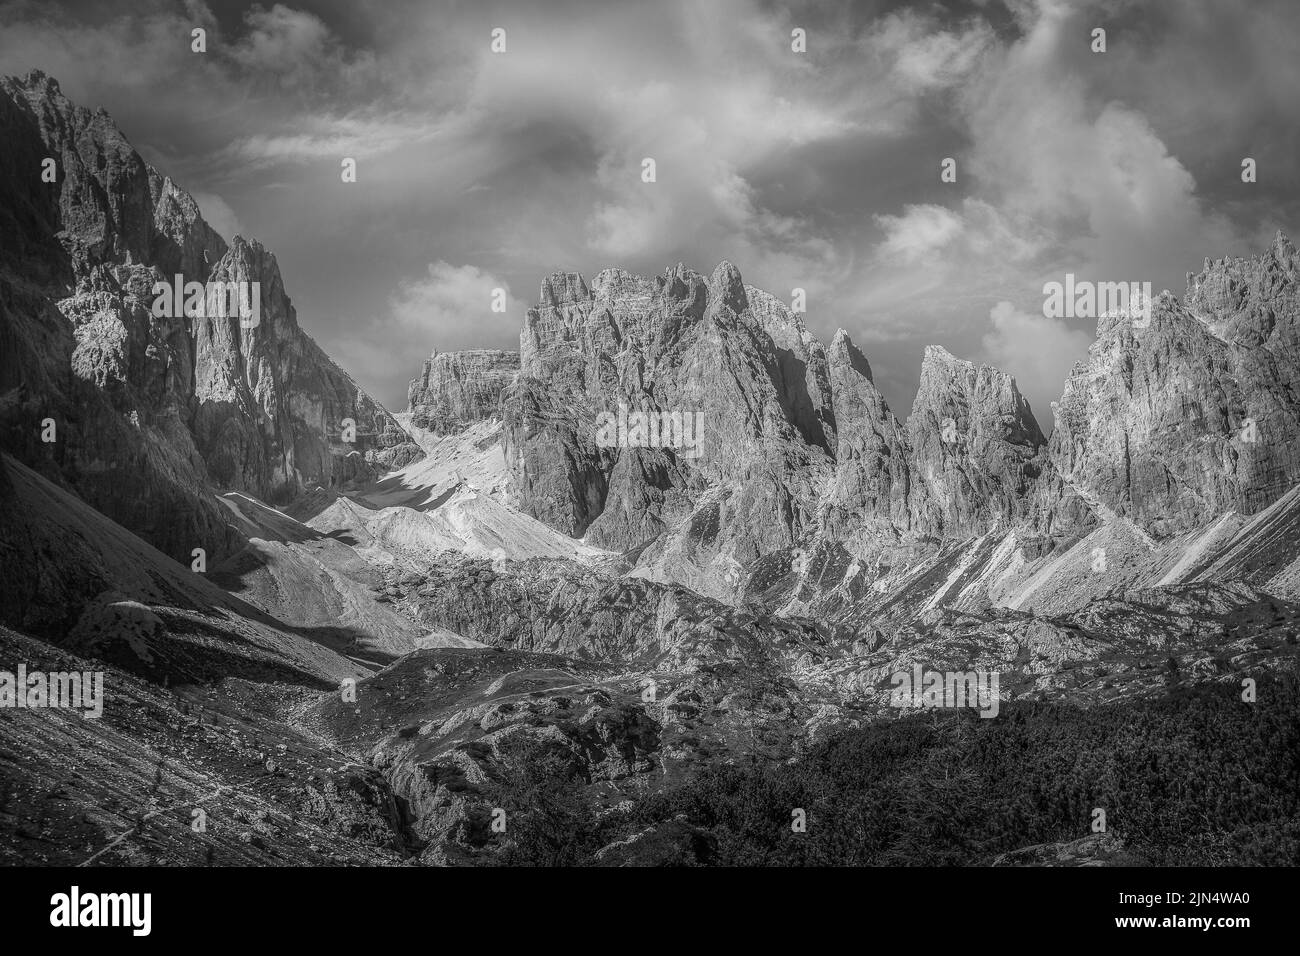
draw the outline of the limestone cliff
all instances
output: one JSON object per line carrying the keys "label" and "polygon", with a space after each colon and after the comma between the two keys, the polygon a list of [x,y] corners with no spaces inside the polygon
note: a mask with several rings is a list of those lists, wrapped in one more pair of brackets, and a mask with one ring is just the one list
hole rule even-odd
{"label": "limestone cliff", "polygon": [[[230,246],[203,220],[193,198],[142,160],[107,114],[71,104],[54,80],[35,70],[25,78],[0,78],[0,235],[0,440],[7,451],[69,486],[97,508],[175,557],[187,560],[195,546],[217,555],[235,544],[211,489],[244,489],[264,498],[283,501],[312,486],[330,487],[375,474],[419,454],[395,420],[331,361],[300,327],[273,256],[259,244],[236,237]],[[259,321],[242,328],[238,310],[228,315],[157,315],[156,282],[173,283],[179,274],[185,283],[257,283]]]}

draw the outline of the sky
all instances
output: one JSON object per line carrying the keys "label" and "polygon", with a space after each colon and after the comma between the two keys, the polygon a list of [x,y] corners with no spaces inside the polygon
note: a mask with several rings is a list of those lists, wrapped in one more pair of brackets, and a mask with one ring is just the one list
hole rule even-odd
{"label": "sky", "polygon": [[[1086,357],[1096,320],[1043,317],[1046,281],[1147,281],[1180,295],[1205,258],[1259,254],[1277,231],[1300,233],[1300,5],[1291,0],[1168,0],[967,0],[944,3],[576,0],[432,3],[409,0],[331,0],[253,5],[218,0],[0,1],[0,75],[44,69],[76,103],[107,109],[142,156],[192,193],[218,233],[258,239],[276,255],[300,324],[373,396],[398,411],[428,352],[477,347],[516,348],[523,318],[546,274],[620,267],[651,276],[679,262],[707,275],[722,258],[734,263],[748,282],[790,302],[794,288],[807,290],[806,325],[826,343],[843,327],[869,358],[882,391],[900,419],[908,414],[926,344],[1013,373],[1046,431],[1070,366]],[[492,289],[507,290],[507,312],[491,311]],[[356,182],[342,182],[343,158],[356,159]],[[206,53],[191,50],[193,29],[206,30]],[[1243,158],[1255,159],[1256,182],[1242,182]],[[643,159],[655,159],[655,182],[642,181]],[[945,159],[955,160],[955,182],[940,178]],[[793,51],[793,30],[805,31],[806,51]],[[1105,30],[1105,52],[1093,52],[1095,29]],[[504,52],[493,51],[493,30],[504,30]]]}

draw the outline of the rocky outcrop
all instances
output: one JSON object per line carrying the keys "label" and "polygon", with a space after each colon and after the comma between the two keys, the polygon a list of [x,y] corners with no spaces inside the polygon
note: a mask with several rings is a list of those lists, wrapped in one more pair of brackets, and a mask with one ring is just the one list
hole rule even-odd
{"label": "rocky outcrop", "polygon": [[[506,396],[506,449],[515,493],[526,511],[571,534],[587,534],[592,543],[619,551],[643,546],[699,509],[705,489],[713,486],[723,498],[722,535],[708,545],[713,553],[739,552],[741,561],[789,544],[815,522],[814,464],[829,465],[834,432],[828,364],[824,350],[792,312],[772,296],[744,285],[735,267],[724,261],[707,277],[679,266],[652,280],[617,270],[602,271],[589,287],[580,275],[556,273],[543,283],[537,308],[529,310],[521,336],[521,380]],[[636,423],[641,412],[653,416],[644,429]]]}
{"label": "rocky outcrop", "polygon": [[223,488],[249,491],[269,500],[292,498],[300,489],[317,485],[328,487],[369,478],[388,467],[396,454],[409,461],[408,437],[388,412],[365,393],[299,327],[274,257],[258,243],[236,239],[210,275],[213,282],[259,283],[262,299],[259,325],[247,330],[229,319],[195,318],[190,331],[195,347],[195,409],[191,427],[212,479]]}
{"label": "rocky outcrop", "polygon": [[[717,597],[735,593],[742,568],[771,577],[754,562],[783,551],[798,556],[827,543],[876,566],[911,565],[951,543],[1014,530],[1021,564],[1067,548],[1109,521],[1133,521],[1138,534],[1160,538],[1200,528],[1229,510],[1254,515],[1300,480],[1300,368],[1297,364],[1297,253],[1281,235],[1260,258],[1210,261],[1189,283],[1186,306],[1166,293],[1154,302],[1150,318],[1119,312],[1102,317],[1089,361],[1075,369],[1058,404],[1052,440],[1047,441],[1011,375],[956,358],[938,346],[927,347],[911,415],[901,425],[874,384],[869,361],[842,331],[825,350],[778,299],[744,284],[734,266],[724,261],[708,278],[679,266],[652,280],[608,269],[589,284],[578,274],[557,273],[546,280],[521,332],[521,376],[504,394],[505,446],[514,496],[525,511],[567,534],[582,535],[610,550],[633,552],[649,574]],[[632,430],[633,415],[703,411],[703,437],[695,449]]]}
{"label": "rocky outcrop", "polygon": [[894,416],[880,390],[875,386],[870,365],[844,330],[839,330],[830,345],[829,360],[834,419],[838,428],[833,485],[827,497],[821,523],[828,540],[843,540],[852,550],[863,551],[910,528],[909,498],[911,494],[912,464],[907,432]]}
{"label": "rocky outcrop", "polygon": [[918,389],[908,426],[915,480],[910,506],[913,523],[922,533],[938,537],[961,538],[981,534],[998,521],[1008,523],[1024,516],[1030,492],[1042,469],[1037,452],[1046,443],[1027,402],[1019,392],[1012,377],[994,368],[959,360],[940,347],[930,345],[925,352]]}
{"label": "rocky outcrop", "polygon": [[[723,261],[708,278],[679,266],[650,281],[620,270],[605,270],[589,285],[577,274],[557,273],[546,280],[521,332],[521,377],[504,396],[506,452],[514,493],[522,508],[552,526],[611,550],[636,551],[650,572],[715,596],[734,591],[739,569],[766,555],[817,541],[837,542],[858,556],[922,540],[953,540],[981,534],[996,522],[1043,521],[1033,493],[1044,466],[1044,437],[1010,375],[956,359],[941,349],[927,349],[917,401],[906,427],[897,420],[873,380],[869,362],[843,331],[825,349],[779,299],[744,283],[734,265]],[[656,425],[664,413],[703,416],[698,446],[664,440],[656,431],[634,433],[633,418],[644,410]]]}
{"label": "rocky outcrop", "polygon": [[801,660],[820,658],[829,640],[829,631],[810,621],[780,618],[762,609],[740,610],[700,596],[689,589],[632,578],[615,578],[596,570],[577,568],[566,562],[519,562],[497,569],[487,562],[461,561],[431,567],[415,582],[390,573],[389,590],[398,604],[426,627],[451,631],[485,644],[524,651],[560,654],[575,658],[635,662],[646,667],[695,668],[747,655],[778,658],[789,668]]}
{"label": "rocky outcrop", "polygon": [[1099,833],[1064,843],[1038,844],[998,855],[990,865],[997,867],[1023,866],[1028,867],[1093,867],[1142,865],[1144,861],[1135,855],[1126,851],[1122,840],[1110,833]]}
{"label": "rocky outcrop", "polygon": [[1259,258],[1206,260],[1204,272],[1189,277],[1185,304],[1166,292],[1154,300],[1149,317],[1126,313],[1102,317],[1087,363],[1075,367],[1057,409],[1050,454],[1057,473],[1105,509],[1133,520],[1159,538],[1198,527],[1230,510],[1252,515],[1273,503],[1300,480],[1300,352],[1300,260],[1293,245],[1281,234]]}
{"label": "rocky outcrop", "polygon": [[474,349],[454,352],[435,352],[425,362],[420,377],[411,381],[408,391],[408,409],[412,424],[438,435],[455,433],[474,423],[500,417],[502,392],[511,384],[520,366],[519,353],[489,349]]}
{"label": "rocky outcrop", "polygon": [[[370,477],[418,451],[392,417],[369,397],[302,332],[271,253],[236,236],[231,247],[204,222],[192,197],[143,161],[104,111],[92,112],[69,102],[53,79],[35,71],[23,79],[0,79],[0,132],[6,144],[0,187],[0,221],[7,237],[0,249],[0,437],[6,450],[71,488],[100,510],[172,555],[188,562],[195,546],[216,557],[237,546],[220,507],[205,489],[231,487],[281,502],[312,486],[333,487]],[[237,311],[227,316],[158,314],[155,284],[179,276],[187,283],[259,283],[259,321],[242,325]],[[54,183],[41,177],[53,160]]]}

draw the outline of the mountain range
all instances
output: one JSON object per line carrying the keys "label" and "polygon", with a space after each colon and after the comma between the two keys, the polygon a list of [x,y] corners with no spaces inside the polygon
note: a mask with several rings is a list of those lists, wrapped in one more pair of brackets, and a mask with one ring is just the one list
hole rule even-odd
{"label": "mountain range", "polygon": [[[434,351],[410,384],[408,410],[390,414],[303,331],[274,256],[255,240],[219,237],[188,193],[142,160],[108,115],[71,104],[50,76],[0,79],[0,668],[105,670],[108,703],[97,721],[67,711],[12,710],[0,722],[0,858],[9,863],[475,863],[500,861],[510,842],[493,825],[504,791],[539,763],[605,820],[718,767],[762,759],[778,765],[845,731],[898,720],[892,677],[918,669],[999,674],[1003,700],[1114,708],[1160,697],[1172,682],[1234,686],[1294,667],[1300,577],[1300,256],[1282,233],[1255,258],[1206,260],[1182,294],[1100,317],[1088,358],[1071,371],[1046,437],[1011,375],[927,347],[911,412],[901,421],[876,384],[868,357],[843,330],[823,345],[795,311],[723,262],[706,275],[679,264],[650,279],[618,269],[547,276],[523,321],[519,350]],[[157,316],[156,287],[177,277],[258,289],[258,323],[230,315]],[[698,828],[675,818],[610,840],[593,862],[659,862],[691,852]],[[669,433],[604,441],[599,423],[636,415],[701,423],[690,455]],[[194,809],[203,808],[208,829],[188,826]]]}

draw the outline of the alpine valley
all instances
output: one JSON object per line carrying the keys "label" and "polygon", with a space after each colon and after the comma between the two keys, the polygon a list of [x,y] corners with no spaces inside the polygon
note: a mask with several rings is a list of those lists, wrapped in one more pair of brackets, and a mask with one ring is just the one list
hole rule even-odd
{"label": "alpine valley", "polygon": [[[545,277],[513,350],[434,351],[410,384],[408,410],[390,414],[304,332],[274,255],[255,240],[217,235],[185,190],[143,160],[107,114],[71,104],[53,78],[38,72],[0,82],[0,671],[103,672],[103,711],[0,706],[0,863],[169,865],[890,863],[1039,864],[1300,862],[1300,744],[1296,643],[1300,600],[1300,254],[1282,233],[1254,258],[1206,259],[1181,296],[1159,294],[1142,320],[1120,310],[1100,318],[1088,358],[1069,374],[1046,436],[1011,376],[928,347],[911,410],[890,409],[864,354],[843,330],[824,345],[780,299],[748,284],[730,261],[700,273],[679,264],[649,279],[619,269]],[[895,674],[996,674],[997,710],[898,707]],[[176,279],[256,288],[259,318],[155,315],[153,286]],[[665,425],[637,438],[638,415]]]}

